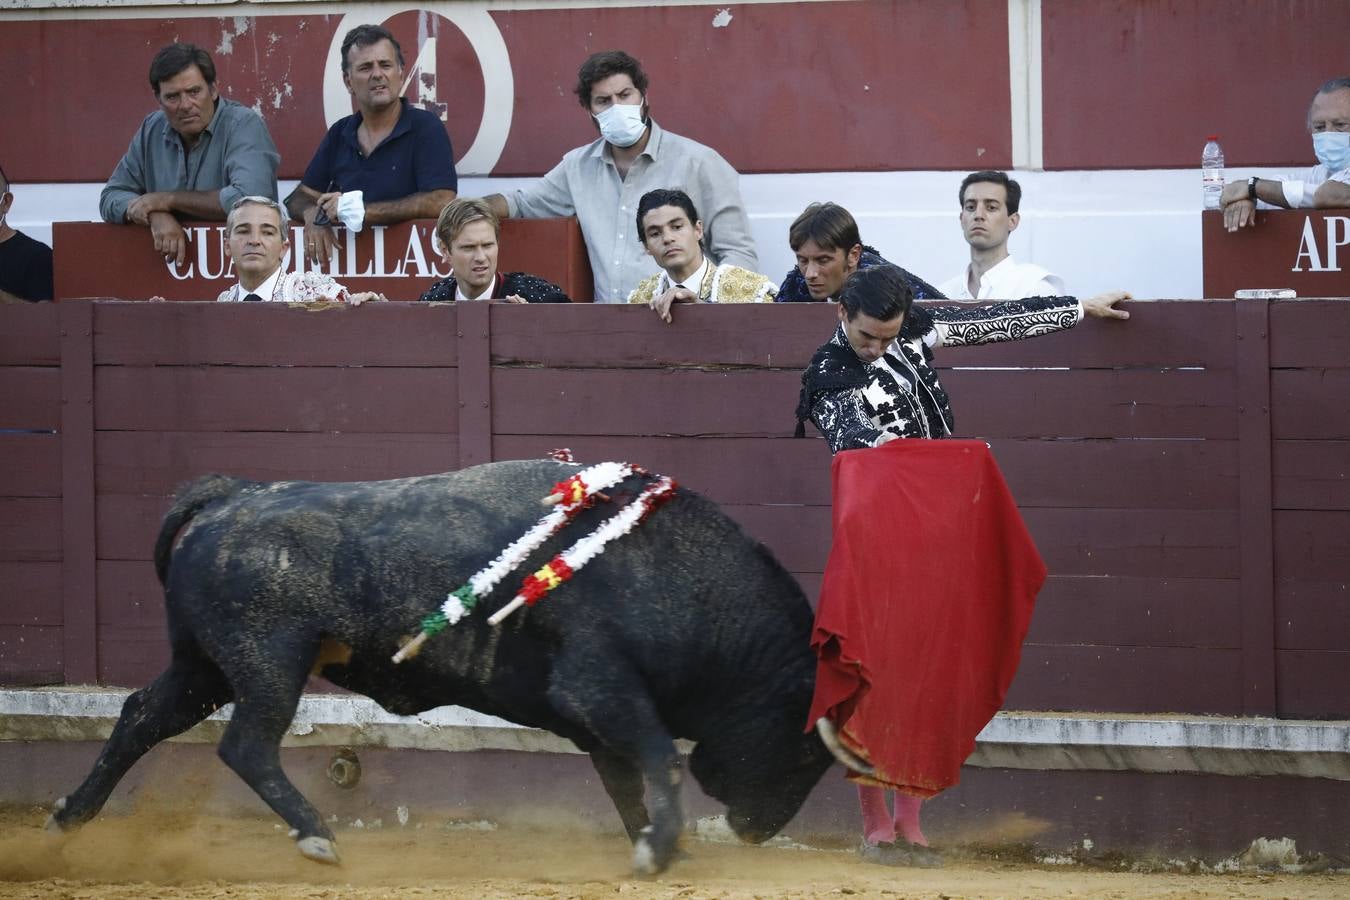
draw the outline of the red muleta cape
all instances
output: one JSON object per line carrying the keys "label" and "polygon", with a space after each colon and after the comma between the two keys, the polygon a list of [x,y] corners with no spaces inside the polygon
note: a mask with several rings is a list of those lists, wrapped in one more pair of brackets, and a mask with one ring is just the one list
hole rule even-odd
{"label": "red muleta cape", "polygon": [[875,767],[877,777],[849,776],[927,798],[957,783],[961,765],[974,749],[976,736],[999,709],[1019,663],[1022,645],[1046,570],[988,447],[982,441],[905,439],[875,449],[840,452],[833,459],[833,538],[811,641],[819,660],[809,724],[826,715],[835,723],[844,744]]}

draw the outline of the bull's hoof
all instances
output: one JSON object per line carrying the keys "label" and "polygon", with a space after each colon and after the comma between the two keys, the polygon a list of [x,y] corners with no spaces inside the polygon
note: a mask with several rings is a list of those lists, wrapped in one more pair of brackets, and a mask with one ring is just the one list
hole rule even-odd
{"label": "bull's hoof", "polygon": [[340,860],[335,843],[329,839],[314,835],[297,840],[297,847],[301,854],[307,858],[322,863],[334,865],[340,864]]}
{"label": "bull's hoof", "polygon": [[57,818],[58,814],[65,810],[67,803],[67,798],[61,797],[54,802],[52,812],[47,819],[43,829],[49,834],[56,835],[63,835],[67,833],[67,830]]}
{"label": "bull's hoof", "polygon": [[659,851],[652,841],[654,831],[652,825],[643,828],[638,839],[634,842],[633,869],[634,874],[640,876],[654,876],[660,874],[668,868],[675,854],[675,847],[667,848],[664,853]]}
{"label": "bull's hoof", "polygon": [[643,876],[653,876],[659,874],[663,869],[656,864],[656,855],[647,837],[643,836],[634,843],[633,870],[636,875]]}

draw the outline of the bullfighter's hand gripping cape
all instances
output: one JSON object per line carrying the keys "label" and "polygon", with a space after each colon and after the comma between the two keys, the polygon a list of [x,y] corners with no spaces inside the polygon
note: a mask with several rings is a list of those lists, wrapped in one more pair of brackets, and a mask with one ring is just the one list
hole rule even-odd
{"label": "bullfighter's hand gripping cape", "polygon": [[833,537],[812,638],[819,660],[810,723],[826,715],[836,724],[841,742],[876,769],[872,777],[851,774],[852,778],[927,798],[955,784],[978,734],[999,709],[1018,666],[1022,644],[1046,570],[987,446],[978,440],[897,440],[877,448],[837,453],[833,461]]}

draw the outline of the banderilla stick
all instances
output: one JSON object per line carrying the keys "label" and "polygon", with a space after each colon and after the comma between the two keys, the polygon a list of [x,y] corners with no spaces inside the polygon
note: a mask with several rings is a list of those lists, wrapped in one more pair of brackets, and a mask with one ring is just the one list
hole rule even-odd
{"label": "banderilla stick", "polygon": [[422,647],[430,636],[425,630],[419,632],[416,636],[404,643],[392,658],[393,664],[398,664],[417,655]]}

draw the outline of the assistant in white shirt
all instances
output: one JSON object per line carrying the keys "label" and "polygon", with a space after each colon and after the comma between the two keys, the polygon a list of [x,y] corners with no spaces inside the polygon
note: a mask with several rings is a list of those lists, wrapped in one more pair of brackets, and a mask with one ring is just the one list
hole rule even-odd
{"label": "assistant in white shirt", "polygon": [[957,300],[1015,300],[1038,296],[1063,296],[1067,294],[1064,281],[1058,276],[1035,264],[1017,262],[1010,254],[980,277],[978,295],[973,296],[969,290],[970,264],[958,275],[942,283],[938,288],[947,298]]}

